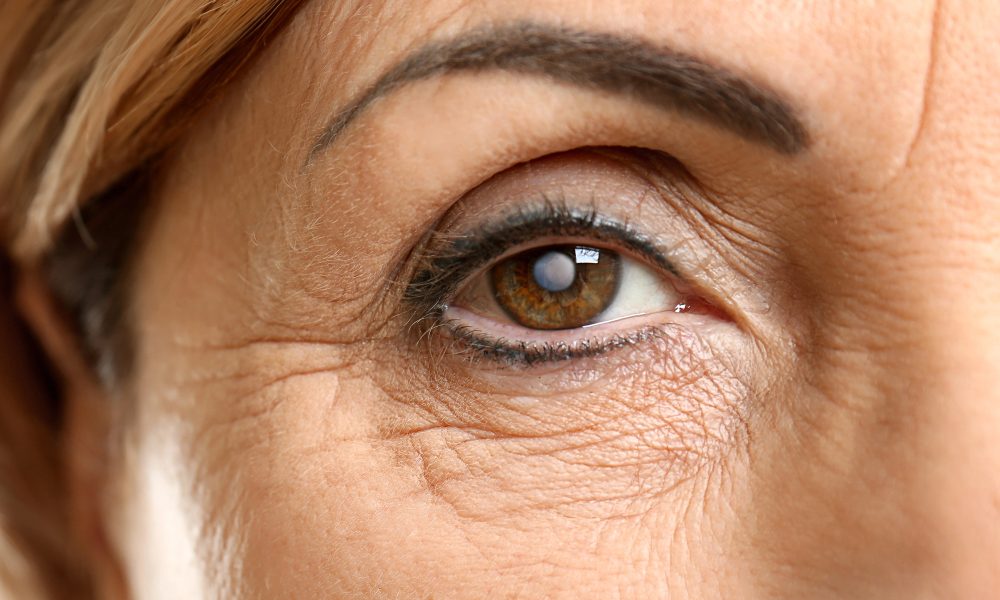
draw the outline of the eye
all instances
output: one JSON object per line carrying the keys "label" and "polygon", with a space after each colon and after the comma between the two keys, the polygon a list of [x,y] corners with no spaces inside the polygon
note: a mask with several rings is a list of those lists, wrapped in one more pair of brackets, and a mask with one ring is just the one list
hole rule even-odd
{"label": "eye", "polygon": [[622,263],[615,252],[581,246],[556,246],[527,251],[502,261],[490,270],[490,276],[494,297],[507,314],[519,324],[532,329],[571,329],[589,324],[601,314],[614,300],[617,295]]}
{"label": "eye", "polygon": [[498,262],[486,271],[476,275],[467,288],[456,297],[453,305],[483,316],[503,321],[511,321],[523,327],[536,330],[558,330],[573,329],[643,314],[674,310],[681,304],[681,295],[649,267],[609,249],[575,244],[543,246],[520,252]]}
{"label": "eye", "polygon": [[[403,292],[421,339],[441,339],[452,352],[476,356],[515,366],[523,366],[596,355],[615,348],[640,343],[655,335],[668,323],[699,326],[709,319],[727,318],[685,281],[655,241],[625,223],[602,217],[592,210],[577,211],[562,204],[547,203],[492,218],[492,222],[459,228],[453,225],[429,239],[422,263]],[[701,318],[693,320],[687,313],[699,314]]]}
{"label": "eye", "polygon": [[474,276],[456,296],[449,310],[466,311],[508,327],[515,325],[531,330],[572,330],[637,316],[668,311],[683,312],[691,308],[690,298],[681,293],[664,277],[645,264],[611,249],[581,244],[554,244],[521,251],[502,259]]}

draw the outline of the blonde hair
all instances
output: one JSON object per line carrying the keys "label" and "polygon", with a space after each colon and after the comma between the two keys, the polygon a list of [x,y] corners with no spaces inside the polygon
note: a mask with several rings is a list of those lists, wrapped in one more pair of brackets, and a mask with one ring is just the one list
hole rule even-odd
{"label": "blonde hair", "polygon": [[78,208],[80,200],[91,197],[171,143],[191,115],[254,53],[254,46],[285,21],[301,2],[276,0],[7,0],[0,10],[0,40],[8,40],[0,54],[0,73],[4,73],[3,123],[0,132],[0,188],[4,193],[6,232],[14,253],[21,259],[34,259],[45,250],[55,232]]}
{"label": "blonde hair", "polygon": [[[301,5],[303,0],[5,0],[0,3],[0,242],[20,264],[36,263],[50,247],[55,236],[87,201],[145,164],[176,139],[199,108],[258,51]],[[62,488],[54,426],[38,416],[31,406],[42,394],[25,392],[31,384],[0,382],[0,470],[0,598],[87,597],[82,574],[64,540],[66,516],[59,500]],[[11,319],[11,311],[0,297],[0,322]],[[0,338],[0,351],[7,350],[16,340]]]}

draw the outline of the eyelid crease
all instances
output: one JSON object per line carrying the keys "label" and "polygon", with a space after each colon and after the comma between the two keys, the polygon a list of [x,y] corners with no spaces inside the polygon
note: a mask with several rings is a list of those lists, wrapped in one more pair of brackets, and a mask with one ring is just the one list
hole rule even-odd
{"label": "eyelid crease", "polygon": [[[666,272],[681,278],[676,268],[649,238],[635,231],[626,224],[600,217],[593,209],[583,211],[569,207],[565,202],[555,202],[546,197],[542,206],[519,211],[504,218],[501,223],[488,226],[474,235],[463,235],[446,242],[432,234],[425,247],[432,249],[405,289],[402,298],[418,321],[428,318],[439,319],[450,297],[456,293],[467,277],[485,264],[500,257],[505,251],[545,235],[586,236],[591,239],[616,243],[644,257]],[[445,245],[441,251],[432,250],[436,245]]]}

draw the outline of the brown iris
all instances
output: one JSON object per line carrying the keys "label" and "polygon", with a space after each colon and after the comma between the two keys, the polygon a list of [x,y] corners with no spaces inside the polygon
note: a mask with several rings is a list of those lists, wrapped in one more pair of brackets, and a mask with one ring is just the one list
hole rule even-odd
{"label": "brown iris", "polygon": [[566,245],[533,249],[508,258],[492,269],[491,276],[494,294],[499,304],[517,323],[528,328],[550,330],[577,328],[589,324],[609,306],[617,291],[621,261],[617,254],[611,251],[582,246]]}

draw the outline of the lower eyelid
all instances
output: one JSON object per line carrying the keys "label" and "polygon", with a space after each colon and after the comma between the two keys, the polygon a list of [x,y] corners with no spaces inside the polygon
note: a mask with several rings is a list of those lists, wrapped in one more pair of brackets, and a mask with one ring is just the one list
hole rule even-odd
{"label": "lower eyelid", "polygon": [[[692,325],[707,319],[702,319],[698,316],[682,315],[670,310],[648,313],[635,313],[602,320],[580,328],[559,330],[534,330],[511,324],[502,323],[457,306],[451,306],[445,309],[441,319],[446,329],[461,329],[477,332],[487,339],[502,340],[522,344],[557,344],[564,343],[569,344],[583,340],[599,340],[603,337],[610,337],[646,327],[671,323],[688,323]],[[630,322],[624,327],[626,321]]]}
{"label": "lower eyelid", "polygon": [[[577,359],[594,358],[629,348],[639,349],[649,344],[659,348],[672,348],[671,352],[689,350],[687,343],[681,340],[698,339],[731,339],[733,323],[721,320],[709,314],[691,314],[669,311],[631,316],[570,330],[530,330],[518,326],[501,324],[458,307],[448,307],[440,318],[438,339],[444,344],[443,352],[467,359],[478,365],[478,359],[485,359],[499,367],[524,368],[534,369],[574,364]],[[654,340],[666,341],[668,345],[658,344]],[[673,348],[679,342],[683,348]]]}

